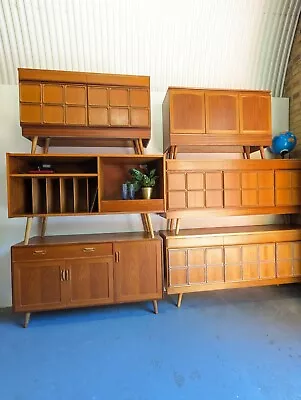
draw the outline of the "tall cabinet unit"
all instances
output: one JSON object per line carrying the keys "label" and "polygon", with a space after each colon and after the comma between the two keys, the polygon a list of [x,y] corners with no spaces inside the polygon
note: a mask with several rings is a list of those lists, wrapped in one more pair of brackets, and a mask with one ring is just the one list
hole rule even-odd
{"label": "tall cabinet unit", "polygon": [[[180,222],[182,218],[221,216],[284,215],[284,221],[287,214],[298,214],[301,210],[301,160],[276,160],[250,159],[250,152],[259,148],[264,159],[264,146],[271,145],[271,97],[268,91],[255,91],[177,88],[169,88],[163,103],[164,150],[167,154],[166,167],[166,206],[167,230],[161,232],[164,248],[165,276],[165,285],[168,294],[178,294],[178,306],[181,305],[183,293],[241,287],[301,282],[300,267],[301,263],[300,250],[301,228],[290,224],[201,229],[185,229],[180,231]],[[243,160],[232,159],[216,160],[177,159],[177,153],[196,153],[198,152],[241,152]]]}
{"label": "tall cabinet unit", "polygon": [[[10,218],[27,217],[24,241],[11,248],[13,303],[13,310],[25,312],[25,328],[29,322],[31,312],[75,307],[81,307],[149,300],[153,301],[154,313],[158,312],[157,300],[163,297],[161,238],[154,233],[150,213],[166,212],[165,197],[165,157],[161,155],[142,155],[150,139],[150,79],[146,76],[115,75],[77,72],[19,69],[20,124],[22,129],[22,135],[32,141],[31,154],[7,154],[7,180],[8,214]],[[48,217],[55,216],[100,215],[113,213],[126,214],[133,213],[141,215],[144,233],[55,236],[45,236]],[[143,168],[156,171],[157,180],[151,198],[144,199],[138,191],[134,199],[128,200],[122,196],[122,185],[131,178],[129,171],[133,168]],[[133,147],[135,154],[48,154],[49,148],[56,146],[82,147],[86,146],[117,147]],[[34,216],[42,219],[40,237],[29,238]],[[42,147],[42,154],[36,154],[37,146]]]}

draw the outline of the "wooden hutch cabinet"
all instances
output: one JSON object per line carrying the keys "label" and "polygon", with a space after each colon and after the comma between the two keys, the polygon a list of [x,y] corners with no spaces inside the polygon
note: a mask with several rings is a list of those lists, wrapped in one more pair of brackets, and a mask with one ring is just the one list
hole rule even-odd
{"label": "wooden hutch cabinet", "polygon": [[301,160],[178,160],[166,160],[166,194],[167,206],[165,215],[167,219],[167,231],[161,231],[164,240],[165,282],[168,294],[178,294],[178,306],[181,305],[183,293],[229,288],[301,282],[301,227],[288,224],[280,226],[274,225],[203,229],[190,229],[180,230],[180,219],[186,217],[194,217],[278,214],[298,214],[301,210]]}
{"label": "wooden hutch cabinet", "polygon": [[163,113],[164,151],[169,151],[171,147],[176,147],[178,152],[239,152],[245,146],[267,146],[271,144],[272,137],[271,130],[271,94],[266,91],[249,91],[202,89],[174,88],[168,88],[163,104]]}
{"label": "wooden hutch cabinet", "polygon": [[53,146],[124,146],[129,147],[133,146],[135,140],[139,142],[139,154],[146,147],[150,139],[150,79],[146,76],[119,75],[45,70],[25,69],[19,68],[20,121],[23,136],[31,140],[38,136],[38,144],[43,147],[47,144]]}
{"label": "wooden hutch cabinet", "polygon": [[[162,271],[161,238],[154,233],[149,213],[165,212],[165,157],[161,155],[143,155],[143,148],[149,144],[151,121],[150,98],[150,77],[138,76],[29,69],[19,68],[19,100],[22,135],[32,141],[31,154],[7,154],[7,180],[8,214],[10,218],[27,217],[24,241],[12,247],[13,310],[25,312],[25,328],[29,321],[31,312],[35,311],[149,300],[153,300],[154,312],[158,312],[157,300],[162,298]],[[113,213],[133,213],[141,215],[144,233],[60,236],[50,237],[45,236],[48,216],[100,215]],[[128,200],[122,194],[122,184],[130,180],[129,169],[143,167],[156,170],[157,181],[150,199],[145,199],[137,192],[134,199]],[[48,154],[49,146],[92,147],[134,147],[135,155],[101,154]],[[41,219],[40,237],[29,238],[34,216]],[[36,154],[37,145],[42,146],[42,154]]]}

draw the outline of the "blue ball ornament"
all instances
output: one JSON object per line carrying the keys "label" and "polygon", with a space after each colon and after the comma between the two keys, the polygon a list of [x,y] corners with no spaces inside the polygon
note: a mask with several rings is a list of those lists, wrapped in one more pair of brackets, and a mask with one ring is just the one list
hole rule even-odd
{"label": "blue ball ornament", "polygon": [[283,157],[294,149],[297,143],[297,138],[292,132],[288,131],[275,136],[274,136],[272,140],[272,144],[270,148],[271,152],[275,154],[279,154]]}

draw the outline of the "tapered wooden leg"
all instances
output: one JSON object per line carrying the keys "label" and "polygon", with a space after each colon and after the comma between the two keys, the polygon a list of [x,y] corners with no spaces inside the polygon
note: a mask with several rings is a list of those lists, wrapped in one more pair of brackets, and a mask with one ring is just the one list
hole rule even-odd
{"label": "tapered wooden leg", "polygon": [[24,328],[27,328],[30,320],[31,314],[32,313],[28,312],[25,314],[24,323]]}
{"label": "tapered wooden leg", "polygon": [[32,141],[31,154],[35,154],[37,146],[38,138],[38,136],[35,136]]}
{"label": "tapered wooden leg", "polygon": [[174,230],[174,222],[177,220],[175,219],[171,219],[170,229],[171,231]]}
{"label": "tapered wooden leg", "polygon": [[170,224],[171,220],[169,219],[167,219],[166,226],[166,230],[169,231],[170,229]]}
{"label": "tapered wooden leg", "polygon": [[147,221],[145,215],[146,214],[141,214],[141,218],[143,226],[145,232],[148,232],[148,226]]}
{"label": "tapered wooden leg", "polygon": [[157,300],[153,300],[153,306],[155,315],[156,314],[158,314],[158,304]]}
{"label": "tapered wooden leg", "polygon": [[48,218],[46,217],[42,217],[41,222],[41,237],[44,237],[46,232]]}
{"label": "tapered wooden leg", "polygon": [[33,217],[28,217],[27,219],[25,232],[24,239],[24,244],[27,245],[28,245],[31,229],[32,225]]}
{"label": "tapered wooden leg", "polygon": [[250,146],[245,146],[245,151],[247,160],[248,159],[250,159]]}
{"label": "tapered wooden leg", "polygon": [[150,235],[151,235],[151,238],[154,238],[154,233],[151,219],[149,214],[145,214],[147,221],[148,226]]}
{"label": "tapered wooden leg", "polygon": [[50,142],[50,138],[46,138],[45,143],[43,150],[44,154],[47,154],[49,150]]}
{"label": "tapered wooden leg", "polygon": [[181,306],[182,301],[183,293],[180,293],[178,296],[177,307],[180,308]]}
{"label": "tapered wooden leg", "polygon": [[177,146],[174,146],[173,151],[173,159],[176,159],[177,155]]}
{"label": "tapered wooden leg", "polygon": [[261,158],[264,159],[264,147],[262,146],[260,146],[260,150]]}
{"label": "tapered wooden leg", "polygon": [[138,145],[137,146],[137,141],[135,138],[133,141],[133,145],[135,153],[135,154],[139,154]]}
{"label": "tapered wooden leg", "polygon": [[142,139],[138,139],[138,145],[140,150],[140,154],[143,155],[144,154],[144,150],[143,146]]}
{"label": "tapered wooden leg", "polygon": [[177,236],[179,234],[180,224],[180,220],[178,217],[176,220],[176,225],[175,232]]}

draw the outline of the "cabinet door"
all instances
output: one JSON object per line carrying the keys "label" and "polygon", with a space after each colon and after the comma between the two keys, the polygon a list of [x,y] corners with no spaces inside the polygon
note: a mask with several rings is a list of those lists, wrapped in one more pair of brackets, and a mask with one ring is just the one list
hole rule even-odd
{"label": "cabinet door", "polygon": [[101,257],[97,258],[74,260],[66,262],[68,286],[68,306],[80,306],[113,303],[114,298],[113,287],[113,261],[112,257]]}
{"label": "cabinet door", "polygon": [[214,91],[209,91],[205,93],[206,115],[206,133],[227,133],[235,134],[239,133],[239,122],[238,99],[238,93],[234,92]]}
{"label": "cabinet door", "polygon": [[41,124],[42,120],[41,105],[41,97],[42,89],[40,84],[34,83],[29,83],[21,82],[19,86],[20,111],[20,122],[22,123],[37,124]]}
{"label": "cabinet door", "polygon": [[104,87],[100,86],[88,86],[88,122],[89,126],[109,126],[109,115],[108,110],[109,102],[108,89]]}
{"label": "cabinet door", "polygon": [[117,302],[126,302],[162,298],[162,269],[161,242],[158,240],[143,240],[135,242],[122,242],[114,244],[115,257],[114,270],[115,298]]}
{"label": "cabinet door", "polygon": [[63,275],[65,263],[64,261],[40,261],[38,262],[19,262],[13,263],[12,271],[13,287],[13,305],[15,311],[32,311],[56,309],[64,307],[66,303],[66,297],[65,282],[63,280]]}
{"label": "cabinet door", "polygon": [[271,99],[270,95],[259,93],[250,93],[242,94],[242,92],[239,96],[240,118],[240,132],[244,134],[252,133],[265,134],[271,134]]}
{"label": "cabinet door", "polygon": [[171,133],[183,133],[181,134],[190,133],[195,134],[205,133],[205,98],[204,91],[200,90],[179,90],[179,91],[170,91],[170,129]]}

